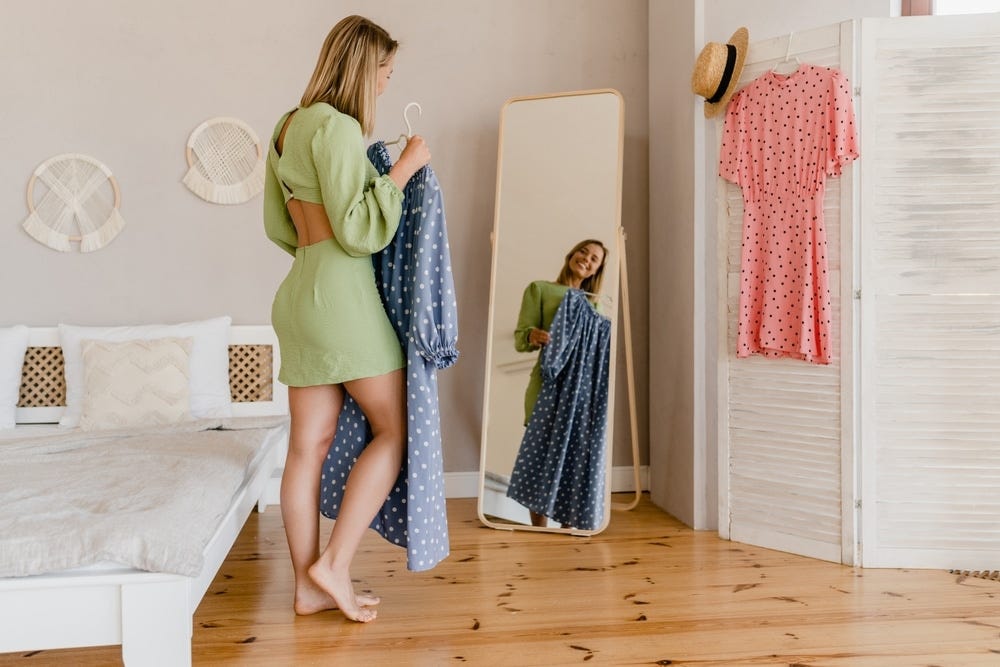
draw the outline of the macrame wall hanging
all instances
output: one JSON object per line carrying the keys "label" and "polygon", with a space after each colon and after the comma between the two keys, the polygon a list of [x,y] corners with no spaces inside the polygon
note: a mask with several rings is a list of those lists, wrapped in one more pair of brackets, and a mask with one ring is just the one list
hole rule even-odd
{"label": "macrame wall hanging", "polygon": [[258,137],[250,127],[239,119],[223,117],[206,120],[193,131],[188,141],[186,154],[189,168],[182,181],[194,193],[209,202],[221,204],[239,204],[247,201],[263,190],[265,170],[261,147]]}
{"label": "macrame wall hanging", "polygon": [[[27,203],[30,214],[22,225],[25,231],[39,242],[56,250],[69,253],[72,249],[71,242],[79,242],[80,252],[90,252],[104,247],[118,235],[125,223],[119,212],[121,195],[117,182],[106,166],[91,156],[67,153],[50,158],[37,167],[30,178],[27,189]],[[36,204],[37,185],[47,189]]]}

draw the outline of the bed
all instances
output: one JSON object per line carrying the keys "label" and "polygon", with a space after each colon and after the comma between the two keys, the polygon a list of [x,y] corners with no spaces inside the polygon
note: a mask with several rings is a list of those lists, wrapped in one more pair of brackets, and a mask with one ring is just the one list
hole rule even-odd
{"label": "bed", "polygon": [[[127,457],[144,448],[154,448],[158,455],[175,457],[179,464],[154,463],[151,468],[186,470],[188,475],[202,473],[195,481],[176,479],[177,498],[142,496],[153,483],[143,484],[141,494],[124,480],[112,481],[113,466],[77,475],[77,482],[108,487],[108,503],[121,509],[121,517],[100,516],[88,529],[139,534],[135,526],[147,522],[136,507],[146,504],[165,516],[176,501],[180,512],[194,512],[186,518],[173,516],[173,523],[189,521],[192,533],[200,532],[203,543],[182,549],[174,534],[144,536],[142,548],[124,548],[82,558],[71,549],[51,548],[52,531],[39,530],[38,543],[50,545],[36,550],[46,561],[19,560],[28,570],[0,578],[0,653],[121,644],[124,665],[190,665],[191,657],[192,616],[252,510],[276,502],[287,443],[287,394],[275,378],[279,361],[276,341],[270,326],[227,326],[229,386],[232,400],[232,416],[202,417],[181,425],[124,428],[108,433],[58,427],[66,394],[60,332],[57,328],[30,328],[15,428],[0,431],[0,475],[9,474],[2,492],[11,490],[11,475],[16,474],[18,494],[7,497],[6,507],[33,508],[36,492],[25,488],[38,461],[56,461],[61,456]],[[29,522],[6,516],[7,535],[0,535],[0,545],[11,546],[15,532]],[[211,474],[216,481],[209,489],[202,483],[217,458],[220,472]],[[162,569],[157,565],[162,551],[171,551]],[[60,555],[68,558],[58,570],[32,573],[59,565]],[[176,451],[160,444],[177,437]],[[148,546],[160,539],[166,550]],[[89,538],[84,530],[77,541],[85,544]],[[35,520],[34,509],[21,509],[25,514]],[[211,453],[210,444],[220,446],[218,455]],[[132,560],[147,569],[125,565]],[[197,488],[206,488],[213,493],[198,494]],[[77,510],[76,503],[70,500],[67,509]]]}

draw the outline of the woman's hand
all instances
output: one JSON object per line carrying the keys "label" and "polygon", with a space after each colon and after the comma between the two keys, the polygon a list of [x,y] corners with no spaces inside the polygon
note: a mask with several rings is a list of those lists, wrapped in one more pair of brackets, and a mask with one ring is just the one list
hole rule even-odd
{"label": "woman's hand", "polygon": [[408,138],[405,146],[398,160],[389,171],[389,176],[398,187],[402,190],[413,175],[421,168],[429,163],[431,158],[431,153],[424,139],[418,135],[413,135]]}
{"label": "woman's hand", "polygon": [[541,347],[549,343],[550,341],[550,335],[547,331],[537,328],[530,328],[528,335],[528,341],[530,345]]}

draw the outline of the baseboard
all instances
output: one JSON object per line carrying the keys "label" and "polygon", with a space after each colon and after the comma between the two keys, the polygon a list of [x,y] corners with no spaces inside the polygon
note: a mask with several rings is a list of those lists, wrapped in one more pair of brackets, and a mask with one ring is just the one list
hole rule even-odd
{"label": "baseboard", "polygon": [[[478,471],[472,472],[459,472],[445,473],[445,488],[446,498],[466,498],[479,496],[479,484],[480,476]],[[618,466],[611,469],[611,489],[613,493],[635,491],[635,484],[632,466]],[[639,480],[642,490],[648,490],[648,466],[639,466]]]}
{"label": "baseboard", "polygon": [[447,472],[444,474],[445,480],[445,494],[446,498],[458,498],[479,497],[480,472],[476,471],[471,472]]}
{"label": "baseboard", "polygon": [[[612,468],[612,475],[611,487],[612,493],[629,492],[636,491],[635,484],[635,480],[632,466],[617,466]],[[639,491],[649,491],[649,471],[648,466],[640,465],[638,471]]]}
{"label": "baseboard", "polygon": [[[455,472],[445,473],[445,492],[446,498],[474,498],[479,496],[480,475],[478,471],[470,472]],[[635,491],[633,468],[629,466],[617,466],[612,468],[611,479],[611,488],[613,493]],[[264,492],[262,501],[264,506],[273,505],[278,505],[280,501],[280,471],[276,471],[275,475],[270,479]],[[649,475],[648,466],[639,466],[639,482],[643,491],[649,489]]]}

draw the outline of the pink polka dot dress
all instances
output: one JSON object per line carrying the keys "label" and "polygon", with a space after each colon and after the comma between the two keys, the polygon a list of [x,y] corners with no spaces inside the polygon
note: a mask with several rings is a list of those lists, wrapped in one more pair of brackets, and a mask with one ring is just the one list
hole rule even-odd
{"label": "pink polka dot dress", "polygon": [[741,187],[744,209],[737,346],[737,357],[759,355],[793,358],[819,364],[830,363],[831,311],[827,269],[827,244],[822,214],[826,177],[840,175],[842,167],[858,157],[851,86],[839,70],[803,64],[789,76],[768,71],[734,95],[727,108],[719,169],[719,175]]}

